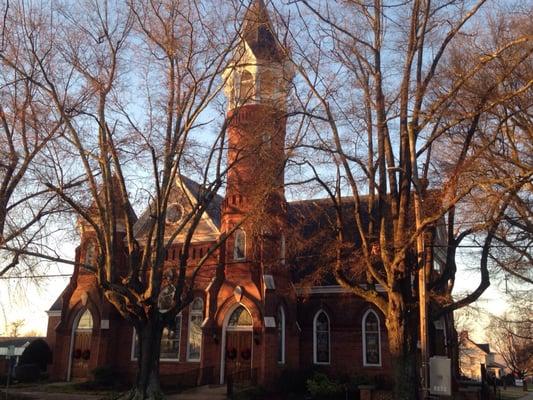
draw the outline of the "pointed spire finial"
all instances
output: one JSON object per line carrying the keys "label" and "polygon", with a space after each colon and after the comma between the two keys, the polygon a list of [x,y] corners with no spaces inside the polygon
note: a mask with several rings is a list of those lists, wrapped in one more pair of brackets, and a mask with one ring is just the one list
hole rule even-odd
{"label": "pointed spire finial", "polygon": [[242,34],[244,39],[257,57],[272,60],[280,60],[284,58],[284,53],[280,47],[272,26],[267,6],[263,0],[252,0],[248,8],[244,17],[244,24]]}

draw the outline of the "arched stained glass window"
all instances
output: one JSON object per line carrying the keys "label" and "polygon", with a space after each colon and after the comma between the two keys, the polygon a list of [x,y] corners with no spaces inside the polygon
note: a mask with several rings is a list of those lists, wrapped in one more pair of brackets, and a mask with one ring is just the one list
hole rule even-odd
{"label": "arched stained glass window", "polygon": [[234,238],[235,236],[234,249],[233,256],[234,260],[241,260],[245,259],[246,243],[246,234],[242,229],[238,229],[235,231]]}
{"label": "arched stained glass window", "polygon": [[202,331],[201,327],[203,320],[203,312],[204,304],[202,299],[198,297],[194,299],[190,306],[189,313],[189,327],[188,325],[189,332],[188,336],[187,359],[189,361],[199,361],[201,353]]}
{"label": "arched stained glass window", "polygon": [[243,306],[240,306],[236,309],[235,309],[229,319],[228,324],[229,327],[248,327],[252,326],[252,318],[250,314]]}
{"label": "arched stained glass window", "polygon": [[87,309],[86,309],[80,318],[78,322],[77,330],[92,330],[93,326],[93,320],[91,312]]}
{"label": "arched stained glass window", "polygon": [[375,311],[371,310],[368,310],[363,317],[362,323],[363,325],[363,364],[366,366],[381,366],[381,354],[380,331],[380,327],[379,318]]}
{"label": "arched stained glass window", "polygon": [[313,327],[314,335],[314,364],[330,364],[330,323],[329,318],[325,311],[321,310],[315,315]]}

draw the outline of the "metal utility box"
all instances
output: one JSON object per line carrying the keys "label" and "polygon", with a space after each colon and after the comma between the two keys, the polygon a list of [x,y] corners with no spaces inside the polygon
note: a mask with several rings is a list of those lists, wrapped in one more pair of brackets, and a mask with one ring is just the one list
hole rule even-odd
{"label": "metal utility box", "polygon": [[435,356],[430,358],[429,368],[430,372],[430,394],[435,395],[448,396],[452,396],[451,367],[451,362],[450,358],[439,356]]}

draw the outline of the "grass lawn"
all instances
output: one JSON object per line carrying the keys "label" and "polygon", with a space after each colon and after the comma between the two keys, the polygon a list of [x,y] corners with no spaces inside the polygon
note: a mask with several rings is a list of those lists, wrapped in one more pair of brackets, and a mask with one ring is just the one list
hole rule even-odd
{"label": "grass lawn", "polygon": [[498,400],[511,400],[518,399],[526,395],[532,391],[533,391],[533,389],[529,389],[526,393],[522,387],[508,387],[505,391],[502,387],[498,388],[497,397]]}

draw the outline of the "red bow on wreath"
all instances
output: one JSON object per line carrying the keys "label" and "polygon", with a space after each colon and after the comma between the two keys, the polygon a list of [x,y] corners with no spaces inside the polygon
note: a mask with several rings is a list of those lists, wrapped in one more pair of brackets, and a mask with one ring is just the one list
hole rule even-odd
{"label": "red bow on wreath", "polygon": [[246,349],[241,352],[241,357],[245,360],[249,360],[251,357],[251,351],[250,349]]}
{"label": "red bow on wreath", "polygon": [[237,352],[236,348],[231,348],[233,349],[227,349],[226,351],[226,355],[228,359],[233,360],[237,357]]}
{"label": "red bow on wreath", "polygon": [[74,358],[77,359],[81,358],[82,354],[82,350],[80,349],[75,349],[74,354]]}

